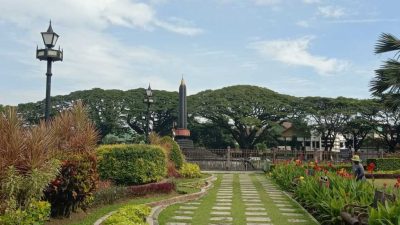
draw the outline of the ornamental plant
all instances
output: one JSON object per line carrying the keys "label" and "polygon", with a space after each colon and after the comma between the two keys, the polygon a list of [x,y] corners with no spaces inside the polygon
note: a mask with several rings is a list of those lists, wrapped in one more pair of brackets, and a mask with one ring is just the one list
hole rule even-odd
{"label": "ornamental plant", "polygon": [[55,132],[55,136],[56,146],[59,151],[58,157],[62,162],[60,173],[50,184],[45,191],[45,199],[51,203],[51,215],[54,217],[69,217],[71,213],[79,209],[86,210],[93,198],[93,194],[96,189],[96,184],[98,180],[97,165],[97,159],[95,153],[96,144],[100,138],[94,124],[89,118],[86,109],[81,102],[77,102],[71,109],[63,112],[52,120],[51,125]]}
{"label": "ornamental plant", "polygon": [[55,140],[55,131],[52,126],[48,126],[42,121],[36,126],[32,128],[25,127],[22,120],[18,117],[15,108],[8,108],[5,112],[0,114],[0,216],[0,224],[43,224],[48,218],[50,211],[46,203],[40,202],[43,195],[43,191],[50,181],[57,176],[60,162],[54,158],[57,154],[57,150]]}
{"label": "ornamental plant", "polygon": [[[327,170],[319,169],[322,167],[315,164],[311,166],[316,170],[314,175],[307,175],[306,171],[308,167],[298,163],[287,163],[285,164],[277,164],[274,170],[271,174],[272,178],[285,190],[293,192],[294,198],[313,214],[318,220],[324,224],[341,224],[340,212],[346,204],[369,205],[372,203],[374,190],[373,186],[366,182],[356,182],[352,175],[348,173],[344,168],[336,172]],[[297,178],[300,182],[293,183]]]}
{"label": "ornamental plant", "polygon": [[182,177],[189,178],[197,178],[201,177],[201,172],[200,168],[197,164],[193,163],[189,163],[185,162],[182,167],[179,171],[179,172]]}
{"label": "ornamental plant", "polygon": [[178,174],[177,170],[181,169],[182,165],[185,160],[184,161],[184,156],[179,146],[171,137],[167,136],[161,137],[154,133],[151,133],[149,137],[151,145],[157,145],[162,147],[164,151],[166,157],[167,169],[167,176],[170,177],[179,177],[179,172]]}
{"label": "ornamental plant", "polygon": [[152,209],[148,206],[144,205],[130,205],[124,207],[120,209],[115,213],[106,219],[102,224],[107,225],[146,225],[146,217],[150,214],[151,210]]}

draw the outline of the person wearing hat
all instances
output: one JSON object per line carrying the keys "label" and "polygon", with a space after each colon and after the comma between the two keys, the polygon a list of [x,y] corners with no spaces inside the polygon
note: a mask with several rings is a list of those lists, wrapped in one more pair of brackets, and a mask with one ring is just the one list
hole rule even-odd
{"label": "person wearing hat", "polygon": [[354,155],[351,160],[352,160],[353,164],[353,171],[355,175],[356,179],[356,181],[360,181],[358,180],[365,181],[366,179],[364,169],[361,163],[360,164],[361,160],[359,156],[360,155]]}

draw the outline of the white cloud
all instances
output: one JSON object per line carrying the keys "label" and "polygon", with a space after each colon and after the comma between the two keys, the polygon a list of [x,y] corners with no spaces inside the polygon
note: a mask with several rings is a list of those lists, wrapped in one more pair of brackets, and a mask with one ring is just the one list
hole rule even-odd
{"label": "white cloud", "polygon": [[313,68],[317,73],[322,75],[331,74],[339,72],[343,70],[347,67],[348,63],[344,61],[333,58],[329,58],[322,56],[312,55],[308,50],[312,37],[304,37],[297,39],[287,39],[264,41],[256,42],[251,44],[251,47],[257,50],[261,55],[286,64],[291,65],[304,66]]}
{"label": "white cloud", "polygon": [[343,8],[335,6],[320,6],[322,7],[318,7],[318,14],[324,17],[329,18],[339,18],[344,16],[345,15],[345,11]]}
{"label": "white cloud", "polygon": [[199,28],[193,27],[186,25],[175,24],[173,23],[157,20],[153,23],[157,26],[165,29],[166,30],[184,35],[190,36],[194,36],[203,33],[203,30]]}
{"label": "white cloud", "polygon": [[156,16],[156,12],[151,5],[128,0],[60,0],[55,2],[50,0],[32,0],[28,1],[22,0],[9,1],[5,0],[0,0],[2,7],[0,11],[0,20],[9,21],[14,23],[22,27],[29,27],[34,21],[51,19],[60,24],[73,27],[88,27],[91,29],[104,29],[112,25],[122,26],[132,28],[140,28],[148,30],[153,30],[156,26],[175,33],[192,36],[201,33],[201,29],[191,25],[181,26],[177,23],[166,22]]}
{"label": "white cloud", "polygon": [[310,27],[310,23],[309,22],[305,20],[302,20],[295,23],[297,24],[295,25],[306,28]]}
{"label": "white cloud", "polygon": [[281,3],[281,0],[253,0],[253,2],[257,5],[275,5]]}
{"label": "white cloud", "polygon": [[321,3],[321,0],[303,0],[304,3],[309,4]]}

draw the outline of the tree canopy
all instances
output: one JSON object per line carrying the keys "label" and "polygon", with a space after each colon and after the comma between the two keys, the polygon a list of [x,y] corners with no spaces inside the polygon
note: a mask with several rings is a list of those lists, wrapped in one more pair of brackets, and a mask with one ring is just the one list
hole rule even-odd
{"label": "tree canopy", "polygon": [[[331,150],[336,136],[340,133],[346,138],[347,146],[351,146],[358,150],[363,144],[364,140],[374,132],[380,135],[385,142],[389,149],[394,149],[398,143],[396,129],[400,128],[397,121],[398,111],[389,108],[374,100],[362,100],[340,97],[336,98],[316,97],[306,97],[302,98],[280,94],[266,88],[247,85],[238,85],[215,90],[207,90],[188,97],[188,117],[189,125],[195,145],[208,148],[224,148],[237,145],[241,148],[254,148],[258,146],[265,145],[270,147],[278,145],[282,130],[282,122],[287,121],[292,123],[297,137],[309,138],[312,132],[320,134],[326,150]],[[119,136],[129,134],[135,137],[143,136],[146,124],[147,106],[145,102],[145,89],[141,88],[124,91],[120,90],[105,90],[96,88],[91,90],[77,91],[66,95],[52,97],[52,114],[70,107],[78,100],[82,100],[89,110],[90,117],[95,123],[103,138],[108,134]],[[177,121],[178,105],[178,93],[174,92],[155,90],[153,96],[155,102],[150,106],[151,115],[150,122],[152,131],[161,135],[172,135],[173,123]],[[37,124],[43,116],[43,101],[18,105],[18,112],[25,120],[27,125],[32,124]],[[143,140],[139,138],[131,138],[135,140]]]}

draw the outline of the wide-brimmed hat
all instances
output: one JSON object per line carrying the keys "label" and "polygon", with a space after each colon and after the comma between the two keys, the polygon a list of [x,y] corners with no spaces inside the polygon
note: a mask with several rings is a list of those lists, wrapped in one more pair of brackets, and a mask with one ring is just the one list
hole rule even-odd
{"label": "wide-brimmed hat", "polygon": [[352,159],[350,160],[354,161],[361,162],[361,160],[359,156],[360,155],[353,155]]}

